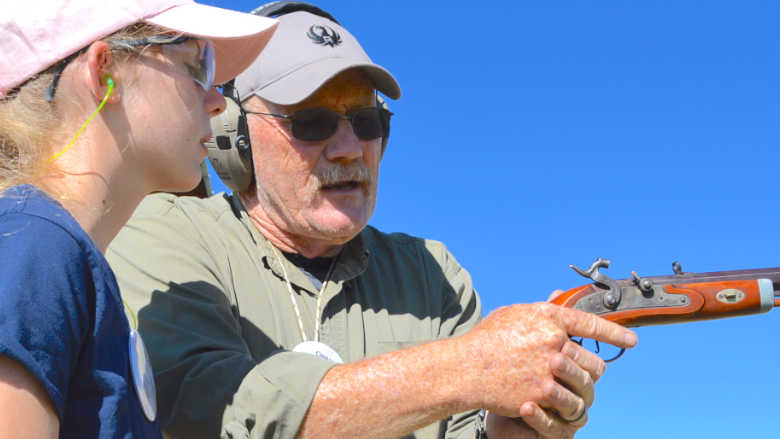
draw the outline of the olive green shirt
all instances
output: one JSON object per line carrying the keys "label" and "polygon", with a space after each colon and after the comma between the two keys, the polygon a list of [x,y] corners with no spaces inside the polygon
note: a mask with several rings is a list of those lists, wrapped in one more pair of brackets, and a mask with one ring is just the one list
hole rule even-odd
{"label": "olive green shirt", "polygon": [[[205,199],[158,194],[146,198],[106,252],[129,308],[137,313],[139,328],[150,354],[157,386],[158,415],[168,438],[294,438],[322,378],[333,363],[313,355],[291,351],[303,338],[280,263],[285,265],[308,340],[314,336],[318,290],[307,275],[282,256],[281,262],[275,255],[269,242],[256,230],[238,198],[221,194]],[[459,335],[471,329],[480,319],[481,304],[468,275],[441,243],[400,234],[384,234],[369,226],[345,246],[338,258],[322,298],[320,340],[336,350],[346,363],[432,340]],[[468,412],[445,419],[408,436],[420,439],[473,437],[475,412]]]}

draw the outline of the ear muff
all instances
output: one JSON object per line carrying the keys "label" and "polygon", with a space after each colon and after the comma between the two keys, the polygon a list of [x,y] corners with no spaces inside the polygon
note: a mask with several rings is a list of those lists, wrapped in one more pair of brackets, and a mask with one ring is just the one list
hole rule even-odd
{"label": "ear muff", "polygon": [[377,92],[376,97],[376,105],[379,110],[380,114],[380,119],[382,124],[383,132],[381,150],[381,155],[383,156],[387,146],[389,140],[390,130],[390,119],[393,114],[390,110],[388,104]]}
{"label": "ear muff", "polygon": [[290,13],[300,11],[308,12],[328,19],[338,24],[340,24],[333,16],[315,5],[303,2],[289,1],[275,1],[258,7],[250,12],[251,14],[269,17],[276,17]]}
{"label": "ear muff", "polygon": [[253,166],[249,133],[245,114],[234,91],[231,83],[223,85],[223,93],[226,99],[226,110],[211,119],[212,138],[205,144],[207,148],[209,160],[216,173],[227,187],[234,192],[240,192],[248,189],[253,181]]}
{"label": "ear muff", "polygon": [[[225,111],[211,119],[212,137],[206,144],[209,160],[215,171],[227,187],[234,192],[240,192],[248,189],[254,180],[254,170],[252,160],[251,147],[246,116],[240,105],[241,100],[234,88],[233,80],[223,85],[222,92],[226,99],[227,106]],[[298,11],[305,11],[328,19],[336,23],[339,23],[332,15],[313,5],[304,2],[284,1],[277,1],[259,7],[251,12],[256,15],[274,17]],[[376,104],[380,111],[383,130],[381,154],[385,153],[390,131],[390,118],[393,114],[382,97],[376,94]]]}

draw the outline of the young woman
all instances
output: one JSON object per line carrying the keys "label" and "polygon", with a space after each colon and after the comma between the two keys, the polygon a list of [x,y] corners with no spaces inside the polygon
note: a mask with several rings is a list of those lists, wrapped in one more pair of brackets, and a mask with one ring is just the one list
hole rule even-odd
{"label": "young woman", "polygon": [[189,0],[42,0],[4,5],[0,20],[0,306],[0,438],[102,438],[159,437],[153,381],[142,341],[127,318],[114,276],[102,254],[144,195],[157,190],[186,191],[197,185],[206,150],[203,144],[210,136],[209,117],[224,110],[224,99],[211,85],[229,80],[256,58],[274,30],[274,20],[196,4]]}

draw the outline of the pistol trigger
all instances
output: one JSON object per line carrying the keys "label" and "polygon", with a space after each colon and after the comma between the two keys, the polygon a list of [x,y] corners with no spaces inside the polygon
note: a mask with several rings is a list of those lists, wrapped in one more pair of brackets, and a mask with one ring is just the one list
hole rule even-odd
{"label": "pistol trigger", "polygon": [[[602,359],[605,363],[609,363],[614,361],[621,357],[625,353],[626,349],[622,347],[617,354],[612,357],[608,359]],[[580,337],[578,338],[574,337],[570,337],[570,340],[584,347],[584,338]],[[595,348],[593,352],[596,354],[601,354],[601,349],[600,344],[598,340],[594,340],[595,344]]]}

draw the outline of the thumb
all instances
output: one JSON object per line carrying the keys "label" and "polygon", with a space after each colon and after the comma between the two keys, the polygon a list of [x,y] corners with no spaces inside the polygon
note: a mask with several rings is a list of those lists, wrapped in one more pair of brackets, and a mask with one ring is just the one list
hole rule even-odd
{"label": "thumb", "polygon": [[557,289],[558,290],[554,290],[550,295],[547,300],[549,302],[553,301],[553,300],[564,292],[563,290]]}

